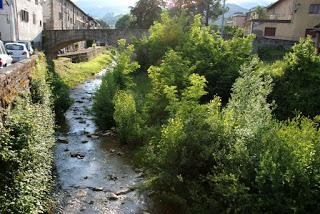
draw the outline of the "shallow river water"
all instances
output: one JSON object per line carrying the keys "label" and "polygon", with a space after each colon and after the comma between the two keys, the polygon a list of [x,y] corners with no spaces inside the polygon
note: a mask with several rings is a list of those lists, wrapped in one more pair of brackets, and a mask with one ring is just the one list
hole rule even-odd
{"label": "shallow river water", "polygon": [[114,146],[114,137],[106,137],[111,133],[97,134],[97,130],[92,117],[89,112],[93,102],[93,95],[95,91],[101,83],[101,78],[105,71],[102,71],[95,79],[89,80],[72,90],[71,95],[75,102],[65,114],[66,125],[66,129],[58,134],[58,142],[56,146],[55,153],[56,182],[57,184],[55,196],[57,200],[53,213],[65,213],[69,214],[78,213],[85,213],[89,214],[100,213],[114,214],[148,213],[148,206],[147,199],[143,194],[139,194],[135,186],[143,181],[143,174],[132,166],[126,152],[121,147]]}

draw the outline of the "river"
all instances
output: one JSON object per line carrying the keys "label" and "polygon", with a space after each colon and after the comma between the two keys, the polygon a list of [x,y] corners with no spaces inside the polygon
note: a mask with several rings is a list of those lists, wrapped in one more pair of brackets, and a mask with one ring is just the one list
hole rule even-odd
{"label": "river", "polygon": [[145,194],[140,194],[135,186],[143,181],[143,173],[139,170],[133,167],[129,157],[130,153],[128,149],[116,143],[112,133],[97,133],[97,129],[90,111],[93,104],[93,97],[94,93],[101,83],[101,79],[106,71],[102,71],[95,79],[89,80],[75,88],[71,90],[71,96],[74,100],[74,103],[65,114],[65,121],[66,128],[58,133],[58,141],[56,145],[55,152],[56,190],[54,195],[56,199],[56,203],[53,213],[65,213],[69,214],[78,213],[85,213],[89,214],[100,213],[116,214],[148,213],[148,200]]}

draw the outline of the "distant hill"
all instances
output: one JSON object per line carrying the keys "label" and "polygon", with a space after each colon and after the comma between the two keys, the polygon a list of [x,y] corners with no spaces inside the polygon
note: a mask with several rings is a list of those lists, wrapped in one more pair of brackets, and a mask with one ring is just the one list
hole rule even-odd
{"label": "distant hill", "polygon": [[[236,4],[226,4],[226,7],[230,9],[227,11],[229,12],[225,13],[225,18],[227,19],[237,13],[244,13],[248,12],[248,9],[247,9]],[[220,16],[215,22],[215,24],[220,25],[221,25],[222,21],[222,16]]]}
{"label": "distant hill", "polygon": [[272,1],[268,0],[258,0],[260,1],[252,2],[245,2],[241,3],[241,7],[249,9],[259,6],[266,6],[270,4],[271,2],[275,2],[275,0]]}
{"label": "distant hill", "polygon": [[102,19],[104,21],[111,27],[115,27],[116,22],[123,16],[123,14],[115,15],[114,13],[110,12],[106,14],[105,14]]}

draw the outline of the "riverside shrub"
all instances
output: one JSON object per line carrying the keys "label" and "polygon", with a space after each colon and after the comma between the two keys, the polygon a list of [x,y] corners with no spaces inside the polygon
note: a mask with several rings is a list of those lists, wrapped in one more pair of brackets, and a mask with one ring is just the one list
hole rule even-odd
{"label": "riverside shrub", "polygon": [[135,44],[138,62],[142,67],[147,70],[151,65],[159,65],[162,58],[168,50],[173,49],[175,50],[184,40],[186,31],[188,31],[187,18],[186,16],[175,17],[171,18],[168,13],[163,13],[160,20],[155,22],[150,28],[149,31],[150,36],[136,41]]}
{"label": "riverside shrub", "polygon": [[179,95],[175,87],[168,87],[166,92],[169,102],[170,117],[162,128],[160,138],[154,138],[145,146],[144,165],[148,167],[151,175],[149,185],[165,200],[179,205],[180,212],[189,213],[210,213],[214,210],[220,212],[260,213],[265,212],[272,213],[279,212],[284,213],[295,212],[300,213],[317,212],[320,192],[319,185],[319,131],[317,123],[305,118],[297,118],[290,121],[279,123],[272,118],[272,104],[268,104],[267,97],[272,89],[271,85],[272,80],[267,70],[261,69],[262,65],[256,58],[251,63],[241,68],[240,75],[233,86],[231,99],[227,106],[222,109],[220,100],[216,98],[207,104],[199,104],[199,100],[205,93],[205,78],[193,74],[189,76],[190,85]]}
{"label": "riverside shrub", "polygon": [[138,113],[137,113],[135,101],[132,95],[127,92],[123,91],[118,91],[114,99],[114,106],[115,104],[114,118],[116,125],[117,131],[119,135],[119,139],[121,143],[137,143],[137,141],[141,132],[138,116]]}
{"label": "riverside shrub", "polygon": [[278,66],[273,66],[274,73],[280,74],[275,76],[274,85],[274,89],[270,97],[275,100],[277,107],[275,113],[279,119],[285,120],[289,117],[294,117],[300,113],[305,116],[308,116],[312,118],[320,114],[320,90],[319,86],[320,82],[320,57],[317,53],[312,40],[310,38],[302,41],[293,47],[291,52],[285,55],[284,60],[275,64]]}
{"label": "riverside shrub", "polygon": [[46,80],[48,73],[43,56],[41,56],[32,75],[31,84],[31,94],[26,94],[18,98],[13,108],[3,124],[0,123],[0,164],[1,168],[0,175],[0,207],[1,213],[19,213],[23,214],[28,213],[44,213],[48,210],[49,200],[49,195],[52,185],[52,163],[53,153],[52,148],[55,142],[54,135],[54,119],[51,107],[51,94],[50,87]]}
{"label": "riverside shrub", "polygon": [[196,66],[196,72],[206,77],[207,81],[208,81],[207,88],[208,95],[206,100],[210,100],[214,96],[219,96],[225,105],[230,97],[232,86],[239,74],[240,67],[245,63],[249,62],[252,58],[252,48],[253,36],[251,35],[247,37],[236,36],[229,40],[225,40],[220,36],[214,33],[212,33],[209,27],[203,27],[201,24],[201,16],[196,16],[190,30],[186,35],[186,39],[180,47],[183,58],[189,61]]}
{"label": "riverside shrub", "polygon": [[221,39],[221,36],[215,33],[208,27],[201,26],[201,16],[195,16],[192,25],[186,16],[175,17],[171,18],[168,14],[164,13],[160,21],[155,23],[149,30],[150,34],[150,38],[145,38],[136,43],[136,47],[137,57],[143,68],[147,69],[151,66],[160,65],[165,56],[168,51],[173,50],[180,53],[182,59],[190,62],[194,67],[194,72],[198,73],[206,77],[208,82],[206,91],[208,91],[207,98],[202,100],[207,101],[216,95],[221,97],[224,104],[227,103],[230,96],[232,86],[235,80],[239,75],[238,71],[243,64],[250,61],[252,57],[252,48],[253,36],[244,37],[239,34],[235,34],[235,36],[228,40]]}
{"label": "riverside shrub", "polygon": [[103,77],[101,86],[96,93],[94,99],[94,104],[93,109],[97,125],[102,129],[109,129],[116,124],[113,118],[114,112],[114,98],[116,94],[119,90],[124,90],[128,89],[133,86],[133,82],[132,77],[129,75],[140,67],[137,62],[132,62],[131,57],[132,59],[134,48],[133,44],[126,47],[126,40],[119,40],[119,51],[116,57],[115,62],[116,64],[114,68],[110,71]]}

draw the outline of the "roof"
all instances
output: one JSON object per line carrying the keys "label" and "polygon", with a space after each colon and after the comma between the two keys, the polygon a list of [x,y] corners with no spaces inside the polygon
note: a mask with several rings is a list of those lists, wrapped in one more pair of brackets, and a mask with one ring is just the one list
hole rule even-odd
{"label": "roof", "polygon": [[291,23],[291,20],[286,20],[280,19],[282,20],[278,19],[277,20],[271,19],[255,19],[251,20],[254,22],[258,22],[273,23]]}
{"label": "roof", "polygon": [[231,17],[246,17],[248,15],[241,13],[236,13]]}
{"label": "roof", "polygon": [[68,0],[70,4],[71,4],[80,11],[88,17],[91,18],[91,16],[90,16],[83,10],[71,0]]}
{"label": "roof", "polygon": [[273,3],[268,6],[267,5],[267,9],[270,9],[276,6],[283,1],[285,0],[279,0]]}

